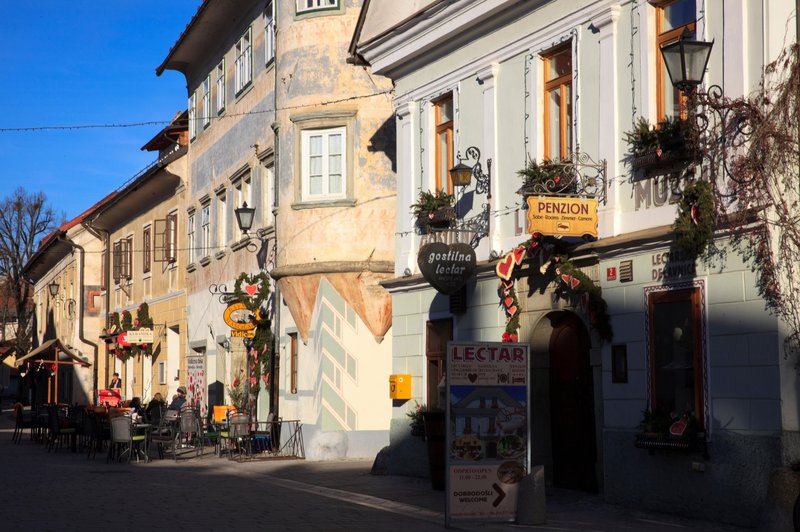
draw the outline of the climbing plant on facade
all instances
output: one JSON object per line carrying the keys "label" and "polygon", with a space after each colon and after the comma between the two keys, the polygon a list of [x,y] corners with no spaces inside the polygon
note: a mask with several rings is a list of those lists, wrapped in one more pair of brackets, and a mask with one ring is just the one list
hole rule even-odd
{"label": "climbing plant on facade", "polygon": [[255,326],[253,339],[245,339],[244,343],[247,350],[246,364],[247,370],[247,375],[246,379],[249,391],[249,408],[253,408],[258,394],[262,386],[268,387],[270,376],[269,371],[274,345],[274,340],[270,320],[266,318],[266,306],[270,293],[269,277],[265,271],[250,276],[243,272],[237,279],[234,286],[234,295],[252,312]]}

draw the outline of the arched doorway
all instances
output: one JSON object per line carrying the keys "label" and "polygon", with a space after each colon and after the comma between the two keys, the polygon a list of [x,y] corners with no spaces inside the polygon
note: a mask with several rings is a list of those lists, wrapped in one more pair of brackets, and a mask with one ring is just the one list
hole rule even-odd
{"label": "arched doorway", "polygon": [[597,492],[596,469],[596,446],[592,372],[589,358],[590,340],[586,327],[576,315],[570,312],[560,312],[551,317],[552,329],[549,344],[550,368],[550,411],[554,486]]}

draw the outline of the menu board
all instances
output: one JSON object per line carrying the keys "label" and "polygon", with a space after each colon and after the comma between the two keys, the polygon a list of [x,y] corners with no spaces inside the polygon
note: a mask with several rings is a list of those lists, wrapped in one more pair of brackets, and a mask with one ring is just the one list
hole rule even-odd
{"label": "menu board", "polygon": [[528,344],[510,343],[449,342],[447,349],[447,388],[448,392],[447,427],[447,496],[446,519],[474,519],[515,520],[518,485],[529,469],[529,348]]}

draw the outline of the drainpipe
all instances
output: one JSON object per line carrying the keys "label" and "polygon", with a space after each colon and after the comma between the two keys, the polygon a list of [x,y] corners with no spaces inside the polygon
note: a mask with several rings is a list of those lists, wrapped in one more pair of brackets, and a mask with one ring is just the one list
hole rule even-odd
{"label": "drainpipe", "polygon": [[78,298],[78,306],[80,319],[78,320],[79,334],[79,340],[85,344],[90,345],[93,349],[94,354],[93,375],[93,391],[95,404],[98,398],[97,394],[98,386],[98,363],[99,349],[98,344],[86,338],[84,330],[84,314],[83,316],[84,300],[85,270],[85,249],[70,239],[63,236],[59,235],[58,240],[63,242],[80,251],[79,269],[80,267]]}
{"label": "drainpipe", "polygon": [[[271,126],[274,134],[274,166],[273,195],[275,206],[273,210],[273,220],[276,252],[274,260],[277,266],[277,244],[278,234],[277,229],[279,199],[280,153],[279,132],[280,128],[277,119],[278,99],[277,95],[278,87],[278,62],[280,57],[278,47],[280,26],[278,23],[280,2],[274,2],[275,37],[274,41],[275,63],[273,70],[274,74],[273,95],[274,122]],[[279,383],[279,370],[280,366],[279,359],[281,340],[280,322],[281,302],[280,289],[276,281],[274,285],[275,308],[275,326],[274,347],[270,363],[270,412],[275,420],[279,418]]]}

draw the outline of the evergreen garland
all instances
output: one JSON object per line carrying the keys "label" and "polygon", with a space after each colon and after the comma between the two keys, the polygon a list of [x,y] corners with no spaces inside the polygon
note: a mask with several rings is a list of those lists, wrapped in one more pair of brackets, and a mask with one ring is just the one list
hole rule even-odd
{"label": "evergreen garland", "polygon": [[[260,272],[252,276],[242,272],[235,282],[234,289],[234,294],[239,301],[243,302],[250,311],[254,313],[261,308],[270,295],[270,288],[269,277],[266,272]],[[257,291],[251,296],[242,289],[242,284],[246,282],[249,285],[258,285]]]}
{"label": "evergreen garland", "polygon": [[695,260],[704,253],[712,237],[716,220],[715,216],[716,212],[713,193],[710,184],[706,181],[698,181],[694,183],[687,184],[683,191],[677,216],[672,228],[675,235],[675,244],[678,250],[688,259]]}

